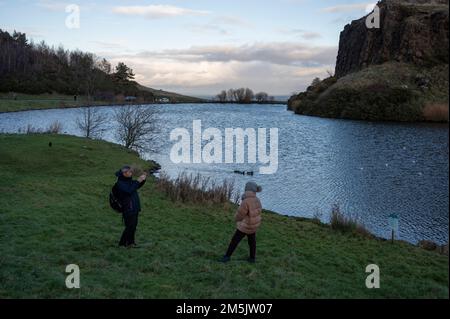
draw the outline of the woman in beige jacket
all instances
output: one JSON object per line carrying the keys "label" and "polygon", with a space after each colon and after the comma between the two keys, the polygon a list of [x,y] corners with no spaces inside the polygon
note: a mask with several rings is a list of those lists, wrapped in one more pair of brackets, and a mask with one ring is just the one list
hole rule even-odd
{"label": "woman in beige jacket", "polygon": [[262,206],[260,201],[256,195],[256,193],[261,192],[262,188],[253,182],[246,183],[245,192],[242,198],[242,202],[236,213],[235,218],[237,225],[237,229],[232,239],[228,249],[225,255],[221,260],[223,262],[229,262],[233,253],[243,238],[247,236],[250,252],[249,262],[254,263],[256,256],[256,233],[261,223],[261,218]]}

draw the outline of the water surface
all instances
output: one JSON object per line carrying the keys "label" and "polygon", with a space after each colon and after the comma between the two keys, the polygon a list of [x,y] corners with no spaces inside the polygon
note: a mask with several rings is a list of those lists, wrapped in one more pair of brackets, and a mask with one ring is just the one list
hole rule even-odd
{"label": "water surface", "polygon": [[[175,176],[181,171],[198,172],[218,179],[233,179],[241,189],[246,181],[254,180],[264,187],[261,197],[264,207],[282,214],[309,217],[320,215],[324,221],[328,220],[332,204],[339,204],[342,211],[358,217],[374,234],[385,237],[389,236],[388,217],[392,212],[400,216],[400,238],[414,243],[424,238],[445,244],[448,240],[448,125],[416,123],[412,124],[380,123],[327,119],[295,115],[279,105],[252,105],[182,104],[152,106],[160,111],[159,117],[162,128],[158,139],[159,154],[145,154],[158,162],[170,175]],[[192,130],[192,120],[202,120],[203,128],[214,127],[223,130],[227,128],[279,128],[279,169],[275,175],[257,175],[260,164],[250,164],[176,165],[170,162],[169,153],[173,143],[169,141],[169,133],[175,128],[185,128]],[[64,131],[69,134],[81,135],[74,122],[80,115],[80,110],[76,109],[46,110],[0,114],[0,132],[16,132],[30,124],[43,129],[56,120],[62,121]],[[236,175],[233,170],[254,171],[256,175],[252,177]],[[117,107],[104,107],[101,111],[111,115]],[[114,135],[110,131],[103,137],[110,141],[115,141]]]}

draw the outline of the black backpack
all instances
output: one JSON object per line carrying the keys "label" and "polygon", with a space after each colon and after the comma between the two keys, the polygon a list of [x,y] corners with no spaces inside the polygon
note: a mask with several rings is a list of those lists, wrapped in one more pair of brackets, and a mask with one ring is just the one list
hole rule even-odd
{"label": "black backpack", "polygon": [[110,207],[115,211],[118,213],[122,214],[123,212],[123,205],[117,195],[117,184],[115,184],[112,188],[112,189],[109,195],[109,199]]}

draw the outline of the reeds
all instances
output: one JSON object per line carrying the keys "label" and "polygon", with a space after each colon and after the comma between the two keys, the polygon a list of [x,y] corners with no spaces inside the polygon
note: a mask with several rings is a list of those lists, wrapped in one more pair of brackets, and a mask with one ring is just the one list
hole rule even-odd
{"label": "reeds", "polygon": [[157,181],[157,188],[175,202],[177,201],[185,203],[206,204],[229,204],[230,202],[237,203],[239,199],[239,194],[235,188],[234,182],[226,179],[221,183],[218,183],[209,177],[202,176],[201,174],[189,174],[186,172],[181,172],[176,179],[172,179],[165,173],[161,173],[159,178]]}
{"label": "reeds", "polygon": [[341,211],[339,204],[333,205],[330,217],[330,225],[331,229],[343,232],[352,233],[358,233],[368,237],[372,236],[362,223],[360,223],[357,217],[347,215],[342,212]]}

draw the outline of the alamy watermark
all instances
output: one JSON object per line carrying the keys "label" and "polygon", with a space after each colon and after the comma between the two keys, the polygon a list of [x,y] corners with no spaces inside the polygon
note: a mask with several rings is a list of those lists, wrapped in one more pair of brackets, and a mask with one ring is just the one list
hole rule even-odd
{"label": "alamy watermark", "polygon": [[380,287],[380,269],[378,265],[375,264],[371,264],[366,267],[366,273],[370,274],[367,276],[365,284],[368,289],[379,289]]}
{"label": "alamy watermark", "polygon": [[370,14],[366,17],[366,27],[369,29],[379,29],[380,27],[380,7],[375,4],[369,4],[366,8],[366,12]]}
{"label": "alamy watermark", "polygon": [[69,29],[80,29],[80,9],[79,5],[73,4],[71,4],[66,6],[65,11],[68,15],[66,18],[65,22],[65,26]]}
{"label": "alamy watermark", "polygon": [[78,265],[74,264],[69,264],[71,265],[67,265],[65,271],[70,274],[66,277],[65,283],[67,288],[70,289],[79,289],[80,287],[80,269]]}
{"label": "alamy watermark", "polygon": [[170,134],[170,141],[176,142],[171,149],[170,156],[171,161],[176,164],[199,164],[203,163],[208,164],[242,164],[246,163],[246,158],[248,164],[260,164],[259,173],[267,175],[274,174],[278,171],[278,128],[258,128],[257,130],[253,128],[226,128],[223,133],[219,128],[208,128],[203,131],[201,120],[193,120],[192,134],[185,128],[176,128]]}

